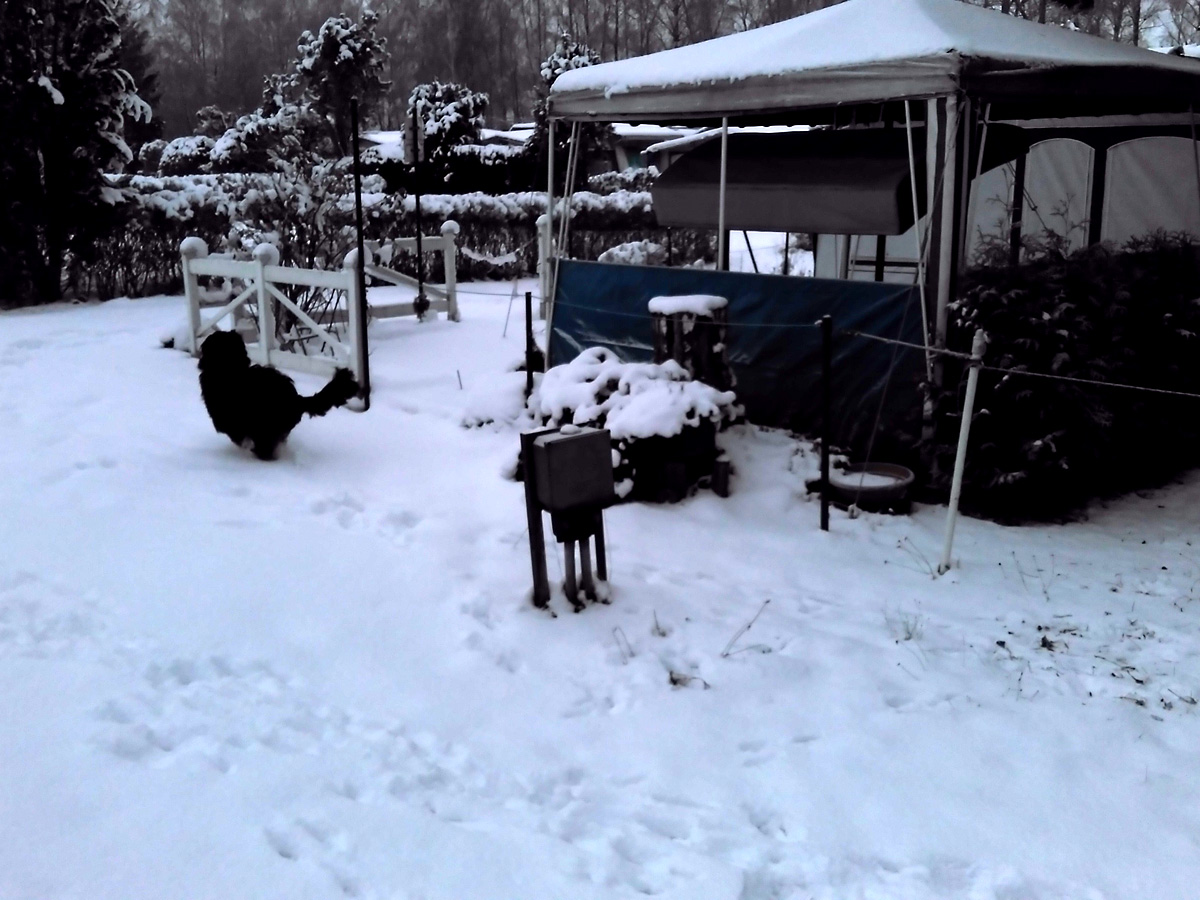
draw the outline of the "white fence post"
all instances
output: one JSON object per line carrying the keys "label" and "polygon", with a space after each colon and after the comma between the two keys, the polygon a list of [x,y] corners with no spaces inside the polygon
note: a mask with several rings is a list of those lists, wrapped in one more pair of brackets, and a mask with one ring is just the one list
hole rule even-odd
{"label": "white fence post", "polygon": [[450,321],[459,322],[460,316],[457,301],[456,253],[457,255],[456,238],[459,233],[459,226],[454,220],[446,220],[441,227],[442,245],[444,268],[444,283],[447,300],[447,317]]}
{"label": "white fence post", "polygon": [[938,567],[938,573],[943,574],[951,568],[951,556],[962,484],[967,448],[972,420],[979,371],[987,341],[986,334],[982,329],[977,329],[972,348],[972,357],[969,370],[951,491],[942,558]]}
{"label": "white fence post", "polygon": [[352,369],[356,382],[361,386],[365,386],[366,360],[363,348],[363,337],[365,333],[365,323],[362,318],[362,298],[360,294],[360,280],[358,276],[358,267],[363,263],[356,250],[352,250],[344,257],[343,270],[349,277],[346,289],[348,313],[347,323],[352,349]]}
{"label": "white fence post", "polygon": [[549,214],[543,214],[537,218],[536,225],[538,236],[538,252],[537,271],[539,282],[540,301],[538,319],[546,320],[549,301],[551,278],[551,266],[550,259],[552,252],[551,218]]}
{"label": "white fence post", "polygon": [[191,270],[190,260],[207,257],[208,251],[206,243],[198,237],[190,236],[182,241],[180,247],[182,269],[185,295],[188,308],[189,337],[187,350],[194,356],[199,354],[199,333],[201,326],[201,321],[199,287],[197,277]]}
{"label": "white fence post", "polygon": [[259,317],[259,342],[263,365],[272,365],[271,353],[275,340],[275,327],[272,300],[267,288],[267,282],[264,269],[268,265],[275,265],[280,257],[278,251],[271,244],[261,243],[252,250],[256,269],[255,280]]}

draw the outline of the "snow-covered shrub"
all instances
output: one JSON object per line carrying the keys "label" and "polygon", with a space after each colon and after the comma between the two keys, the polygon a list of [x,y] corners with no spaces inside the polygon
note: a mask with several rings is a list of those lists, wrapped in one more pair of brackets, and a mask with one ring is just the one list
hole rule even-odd
{"label": "snow-covered shrub", "polygon": [[534,422],[549,427],[568,425],[607,428],[614,442],[614,475],[618,483],[618,494],[636,499],[680,499],[680,493],[711,474],[717,457],[715,433],[742,414],[733,391],[721,391],[691,379],[681,366],[672,360],[662,364],[622,362],[613,351],[598,346],[585,351],[569,363],[553,367],[543,374],[526,407]]}
{"label": "snow-covered shrub", "polygon": [[125,122],[138,119],[150,122],[150,108],[138,94],[134,79],[121,65],[121,24],[112,4],[99,0],[61,0],[55,3],[5,3],[0,9],[0,119],[5,133],[0,142],[0,253],[5,263],[0,282],[0,306],[60,300],[67,261],[94,259],[93,239],[110,231],[114,196],[105,190],[104,175],[128,164],[134,159],[125,138]]}
{"label": "snow-covered shrub", "polygon": [[605,172],[590,176],[587,180],[587,190],[599,194],[609,194],[622,191],[648,192],[659,176],[659,170],[654,165],[644,168],[630,168],[620,171]]}
{"label": "snow-covered shrub", "polygon": [[191,135],[172,139],[162,150],[159,163],[159,172],[163,175],[191,175],[209,172],[210,155],[215,143],[213,139],[204,135]]}
{"label": "snow-covered shrub", "polygon": [[227,112],[214,105],[208,105],[196,111],[196,125],[194,129],[194,134],[206,137],[215,140],[227,129],[235,118],[235,114]]}
{"label": "snow-covered shrub", "polygon": [[[533,108],[535,129],[526,144],[527,153],[545,164],[545,149],[549,141],[549,92],[555,80],[565,72],[599,63],[601,56],[585,44],[572,38],[570,34],[562,32],[551,54],[540,64],[541,81]],[[580,125],[578,134],[579,162],[573,187],[578,189],[584,186],[590,160],[608,155],[612,145],[613,133],[611,126],[605,123],[585,122]],[[560,127],[555,132],[556,136],[553,149],[556,178],[555,193],[561,195],[566,184],[568,153],[572,128]]]}
{"label": "snow-covered shrub", "polygon": [[138,170],[143,174],[155,174],[159,172],[162,155],[167,145],[167,141],[160,139],[154,139],[143,144],[138,153]]}
{"label": "snow-covered shrub", "polygon": [[[950,346],[967,351],[977,327],[989,335],[985,365],[1187,392],[1200,392],[1200,300],[1200,249],[1189,236],[1160,234],[1134,241],[1120,249],[1100,245],[1064,258],[1057,253],[1014,268],[982,269],[969,273],[950,317]],[[1200,423],[1195,400],[1126,390],[983,371],[980,380],[962,499],[964,509],[1006,520],[1060,518],[1099,498],[1160,484],[1200,463]],[[961,406],[958,365],[947,365],[946,391],[934,397],[942,427],[933,450],[944,489],[952,468]]]}
{"label": "snow-covered shrub", "polygon": [[666,249],[663,245],[647,240],[642,240],[620,244],[601,253],[598,258],[598,262],[630,265],[653,266],[663,265],[666,261],[667,255]]}
{"label": "snow-covered shrub", "polygon": [[214,172],[266,172],[279,169],[283,160],[310,166],[333,159],[336,155],[324,122],[309,105],[286,102],[269,113],[263,108],[242,117],[216,141],[210,152],[210,170]]}
{"label": "snow-covered shrub", "polygon": [[407,129],[415,116],[425,130],[424,160],[435,161],[446,155],[452,147],[477,141],[485,120],[489,97],[486,93],[474,91],[459,83],[435,81],[417,85],[410,94],[405,122]]}
{"label": "snow-covered shrub", "polygon": [[357,97],[360,104],[360,115],[365,119],[370,118],[373,106],[383,98],[390,83],[383,78],[388,56],[385,39],[376,35],[377,14],[367,9],[357,24],[345,15],[331,17],[324,22],[316,34],[306,31],[301,35],[295,67],[297,76],[311,107],[328,122],[339,156],[350,153],[350,100]]}

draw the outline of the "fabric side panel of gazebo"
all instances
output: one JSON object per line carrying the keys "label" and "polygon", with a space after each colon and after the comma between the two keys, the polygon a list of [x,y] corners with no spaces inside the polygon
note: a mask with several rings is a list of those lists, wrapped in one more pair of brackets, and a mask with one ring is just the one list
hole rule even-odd
{"label": "fabric side panel of gazebo", "polygon": [[[732,171],[727,187],[726,222],[728,229],[754,231],[899,234],[911,226],[911,194],[908,166],[890,160],[847,160],[840,167],[807,161],[794,164],[805,169],[806,180],[789,179],[786,172],[778,172],[778,179],[741,179]],[[675,164],[652,188],[655,213],[659,225],[713,229],[717,220],[719,186],[716,179],[679,177]]]}
{"label": "fabric side panel of gazebo", "polygon": [[[826,313],[832,316],[837,330],[847,329],[920,344],[921,328],[918,291],[911,286],[749,274],[698,269],[632,266],[563,260],[561,266],[549,344],[549,366],[567,362],[590,346],[607,346],[627,361],[650,361],[653,357],[653,328],[647,305],[651,297],[705,293],[728,298],[728,352],[736,383],[734,388],[750,422],[815,434],[820,424],[820,331],[815,322]],[[873,429],[881,398],[886,399],[882,428],[900,428],[920,419],[921,403],[916,381],[924,366],[921,352],[905,351],[894,357],[896,347],[878,341],[840,336],[835,340],[833,437],[836,445],[864,449]]]}

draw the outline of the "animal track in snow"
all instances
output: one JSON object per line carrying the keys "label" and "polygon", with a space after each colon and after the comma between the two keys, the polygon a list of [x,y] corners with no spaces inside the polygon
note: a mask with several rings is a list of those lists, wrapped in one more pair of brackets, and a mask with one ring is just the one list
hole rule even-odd
{"label": "animal track in snow", "polygon": [[350,528],[356,525],[360,520],[366,508],[364,503],[356,497],[348,493],[344,493],[316,500],[311,504],[310,509],[316,515],[331,515],[342,528]]}

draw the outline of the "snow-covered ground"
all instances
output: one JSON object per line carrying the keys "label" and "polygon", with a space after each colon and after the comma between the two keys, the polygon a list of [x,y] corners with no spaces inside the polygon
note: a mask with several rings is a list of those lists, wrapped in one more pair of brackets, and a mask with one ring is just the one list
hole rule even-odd
{"label": "snow-covered ground", "polygon": [[912,518],[836,516],[826,535],[802,486],[814,463],[805,445],[785,435],[740,426],[723,437],[737,470],[729,500],[704,493],[676,507],[620,506],[607,514],[614,602],[554,618],[531,608],[522,487],[500,477],[518,441],[507,429],[461,427],[463,412],[511,397],[521,345],[520,308],[501,338],[510,286],[494,285],[495,297],[463,296],[463,323],[394,321],[372,326],[373,409],[301,423],[281,461],[261,464],[212,430],[199,398],[194,361],[156,343],[182,320],[182,301],[168,298],[6,313],[0,319],[0,898],[403,898],[407,900],[577,900],[653,896],[694,900],[902,898],[1170,900],[1195,897],[1200,879],[1200,561],[1193,545],[1200,480],[1099,509],[1083,524],[1019,529],[963,521],[951,575],[932,578],[944,511],[920,508]]}

